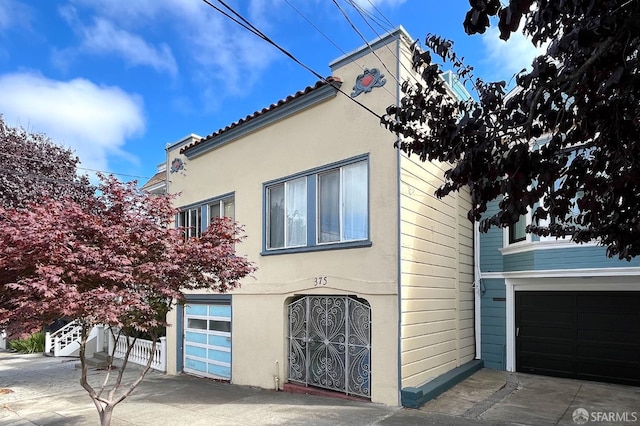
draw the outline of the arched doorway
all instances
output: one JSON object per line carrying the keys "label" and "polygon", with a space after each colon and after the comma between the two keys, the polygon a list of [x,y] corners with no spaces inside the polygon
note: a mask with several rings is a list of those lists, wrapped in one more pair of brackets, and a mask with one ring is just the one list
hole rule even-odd
{"label": "arched doorway", "polygon": [[288,380],[310,386],[319,387],[364,397],[370,398],[371,383],[371,308],[366,300],[350,296],[308,296],[300,296],[288,305],[288,333],[289,351]]}

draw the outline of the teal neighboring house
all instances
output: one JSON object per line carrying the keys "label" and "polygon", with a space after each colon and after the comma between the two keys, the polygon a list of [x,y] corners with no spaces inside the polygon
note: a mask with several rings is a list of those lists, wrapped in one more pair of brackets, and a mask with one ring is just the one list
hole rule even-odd
{"label": "teal neighboring house", "polygon": [[[548,239],[524,233],[531,218],[524,215],[516,225],[503,229],[492,229],[486,234],[475,233],[479,243],[479,260],[476,272],[479,309],[481,314],[476,320],[481,356],[485,366],[494,369],[640,386],[640,258],[630,262],[606,257],[605,248],[594,244],[577,245],[569,240]],[[497,202],[491,207],[497,210]]]}

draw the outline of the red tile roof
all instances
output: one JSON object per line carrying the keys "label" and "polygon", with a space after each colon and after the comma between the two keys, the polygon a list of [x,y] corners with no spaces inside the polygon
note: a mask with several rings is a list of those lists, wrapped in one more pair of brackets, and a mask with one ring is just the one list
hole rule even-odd
{"label": "red tile roof", "polygon": [[274,104],[253,113],[225,127],[220,129],[215,132],[181,148],[179,153],[183,153],[196,146],[208,140],[218,136],[228,131],[244,124],[254,119],[278,108],[312,92],[328,84],[334,83],[342,83],[341,79],[330,76],[324,80],[320,80],[314,84],[316,85],[306,87],[304,90],[299,91],[292,95],[290,95]]}

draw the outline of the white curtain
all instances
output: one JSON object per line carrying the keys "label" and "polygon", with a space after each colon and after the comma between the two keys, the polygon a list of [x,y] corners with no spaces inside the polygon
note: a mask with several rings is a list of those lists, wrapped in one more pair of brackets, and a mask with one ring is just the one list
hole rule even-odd
{"label": "white curtain", "polygon": [[286,197],[285,195],[287,229],[286,230],[286,247],[307,245],[307,197],[306,176],[286,183]]}
{"label": "white curtain", "polygon": [[343,203],[342,207],[343,225],[343,240],[359,240],[367,238],[368,222],[368,205],[367,162],[361,162],[346,166],[342,169],[342,193]]}

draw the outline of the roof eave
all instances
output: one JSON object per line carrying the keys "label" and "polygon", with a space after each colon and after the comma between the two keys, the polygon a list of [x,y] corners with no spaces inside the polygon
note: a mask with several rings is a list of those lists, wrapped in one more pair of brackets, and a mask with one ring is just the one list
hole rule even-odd
{"label": "roof eave", "polygon": [[339,79],[334,78],[327,81],[319,87],[311,87],[271,106],[255,113],[236,124],[231,125],[189,146],[185,146],[180,152],[190,159],[217,148],[249,134],[273,123],[284,119],[292,115],[336,96],[342,83]]}

